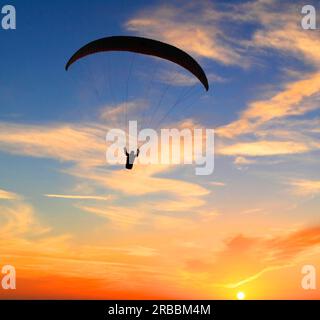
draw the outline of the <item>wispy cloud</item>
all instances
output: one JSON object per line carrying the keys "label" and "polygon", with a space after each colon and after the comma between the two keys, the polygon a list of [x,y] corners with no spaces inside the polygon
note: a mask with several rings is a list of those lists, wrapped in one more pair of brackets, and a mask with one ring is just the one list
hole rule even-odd
{"label": "wispy cloud", "polygon": [[[313,150],[312,146],[308,146],[302,143],[291,141],[255,141],[257,142],[237,143],[233,145],[225,146],[219,148],[219,153],[224,155],[243,156],[255,156],[253,157],[261,156],[288,155],[289,154],[304,153]],[[318,148],[317,144],[314,148]]]}
{"label": "wispy cloud", "polygon": [[[243,235],[237,235],[227,240],[225,248],[217,254],[214,262],[210,263],[204,261],[192,260],[187,262],[188,269],[198,272],[214,271],[213,275],[209,272],[207,280],[214,287],[222,287],[232,289],[247,285],[251,282],[260,280],[266,273],[275,272],[279,270],[291,267],[296,265],[299,257],[306,252],[320,246],[320,238],[319,227],[303,228],[283,235],[263,238],[264,237],[251,237]],[[234,266],[237,266],[236,273]],[[225,279],[225,282],[220,280]]]}
{"label": "wispy cloud", "polygon": [[269,272],[275,271],[281,269],[283,269],[294,266],[291,264],[285,264],[283,265],[268,267],[252,275],[247,278],[241,280],[235,283],[228,283],[220,286],[227,288],[234,289],[235,289],[253,281],[258,279],[266,273]]}
{"label": "wispy cloud", "polygon": [[115,125],[122,127],[124,126],[124,115],[127,114],[129,118],[131,114],[138,114],[147,107],[147,102],[142,100],[138,100],[136,101],[132,101],[124,102],[114,106],[106,106],[100,110],[100,118],[102,121],[106,121],[108,122],[108,126]]}
{"label": "wispy cloud", "polygon": [[24,155],[33,157],[50,158],[56,159],[62,161],[72,161],[85,164],[85,166],[95,166],[105,164],[105,152],[104,137],[105,131],[96,126],[84,125],[61,124],[53,125],[30,125],[7,123],[0,123],[0,149],[9,153],[19,155]]}
{"label": "wispy cloud", "polygon": [[[297,125],[297,120],[309,116],[305,122],[311,123],[315,121],[315,113],[311,113],[319,108],[319,100],[320,78],[319,74],[320,58],[319,50],[320,42],[315,32],[307,32],[300,27],[301,16],[297,10],[300,5],[285,1],[281,3],[272,0],[268,1],[253,1],[238,5],[230,5],[228,19],[234,20],[239,26],[254,22],[256,26],[246,40],[239,39],[240,45],[249,49],[262,59],[261,54],[272,54],[275,60],[284,56],[289,60],[294,57],[300,63],[295,63],[295,67],[290,64],[282,69],[281,81],[263,92],[263,98],[256,98],[250,102],[246,106],[240,113],[239,118],[215,129],[221,139],[236,141],[233,146],[226,143],[225,148],[222,148],[222,153],[237,156],[236,162],[244,157],[257,156],[274,156],[284,154],[306,153],[319,149],[318,141],[307,128],[306,123],[301,127],[291,125]],[[263,135],[267,134],[271,138],[269,142]],[[315,133],[316,127],[311,131]],[[247,142],[241,142],[244,138]]]}
{"label": "wispy cloud", "polygon": [[108,250],[123,252],[127,254],[132,256],[145,257],[153,257],[159,255],[159,254],[155,248],[144,246],[129,246],[127,247],[115,247],[105,248]]}
{"label": "wispy cloud", "polygon": [[228,38],[221,30],[220,24],[222,17],[221,13],[215,9],[211,3],[193,4],[183,5],[179,7],[172,5],[163,5],[144,10],[139,13],[127,21],[126,28],[131,31],[167,42],[177,46],[192,54],[202,57],[213,59],[225,64],[239,64],[241,60],[240,55],[234,47],[229,43]]}
{"label": "wispy cloud", "polygon": [[143,222],[143,218],[145,215],[141,209],[135,208],[127,208],[124,206],[110,206],[104,207],[80,205],[80,204],[76,206],[82,210],[99,216],[110,220],[116,227],[127,228],[137,224]]}
{"label": "wispy cloud", "polygon": [[1,189],[0,190],[0,199],[9,200],[16,200],[20,198],[16,193],[11,192]]}
{"label": "wispy cloud", "polygon": [[88,195],[73,195],[55,194],[46,194],[43,196],[50,198],[70,199],[85,200],[95,200],[108,201],[113,199],[113,196],[109,195],[109,196]]}
{"label": "wispy cloud", "polygon": [[[37,125],[9,124],[1,123],[0,128],[0,149],[15,154],[34,157],[50,158],[60,161],[69,161],[72,165],[60,171],[75,178],[79,186],[79,181],[89,183],[91,187],[89,192],[58,194],[50,193],[44,195],[49,198],[76,200],[98,200],[103,201],[112,200],[113,197],[101,195],[101,187],[108,194],[112,192],[116,198],[120,194],[122,199],[129,197],[135,197],[140,201],[141,196],[149,195],[153,197],[160,195],[166,199],[159,203],[151,198],[147,209],[152,212],[150,204],[154,205],[153,210],[160,206],[163,212],[179,212],[198,209],[206,204],[205,196],[211,191],[197,183],[178,178],[161,176],[171,172],[175,167],[168,165],[141,165],[137,164],[132,172],[125,170],[112,170],[108,168],[104,168],[106,147],[104,138],[106,129],[99,125],[88,124],[84,123],[76,126],[71,124],[45,126]],[[81,209],[101,216],[110,217],[110,220],[118,225],[129,225],[131,212],[124,217],[120,215],[121,210],[127,211],[125,206],[114,207],[110,210],[95,206],[82,206]],[[177,125],[182,126],[193,126],[193,122],[188,121]],[[95,188],[99,189],[99,194],[96,193]],[[116,209],[118,214],[114,215]]]}
{"label": "wispy cloud", "polygon": [[[164,70],[166,71],[161,72],[159,76],[159,80],[167,84],[179,86],[189,86],[196,85],[199,81],[198,79],[187,74],[181,72],[169,70]],[[226,82],[227,80],[220,76],[210,73],[206,75],[210,83],[211,82]]]}
{"label": "wispy cloud", "polygon": [[209,184],[213,186],[223,187],[227,185],[223,182],[214,181],[209,183]]}
{"label": "wispy cloud", "polygon": [[242,156],[237,156],[235,160],[234,159],[234,164],[239,166],[244,165],[252,164],[256,162],[255,160],[246,158]]}
{"label": "wispy cloud", "polygon": [[320,194],[320,180],[319,180],[296,179],[289,182],[289,184],[292,188],[292,190],[295,194],[303,196],[311,196],[315,195]]}
{"label": "wispy cloud", "polygon": [[0,217],[2,221],[0,231],[2,240],[6,239],[7,242],[11,239],[18,239],[25,236],[32,234],[36,236],[42,235],[48,232],[51,228],[44,227],[38,222],[35,216],[34,210],[32,206],[23,202],[19,202],[17,203],[13,203],[9,205],[0,207]]}
{"label": "wispy cloud", "polygon": [[264,213],[265,209],[261,208],[255,208],[251,209],[248,209],[241,212],[241,214],[259,214]]}
{"label": "wispy cloud", "polygon": [[242,113],[240,119],[217,129],[217,134],[230,138],[237,136],[254,132],[261,126],[267,122],[275,119],[287,117],[295,115],[302,115],[314,109],[318,108],[318,104],[304,104],[304,99],[308,98],[319,92],[320,86],[320,76],[318,72],[309,76],[305,79],[295,82],[287,84],[285,89],[281,91],[267,100],[258,101],[251,103],[247,109]]}

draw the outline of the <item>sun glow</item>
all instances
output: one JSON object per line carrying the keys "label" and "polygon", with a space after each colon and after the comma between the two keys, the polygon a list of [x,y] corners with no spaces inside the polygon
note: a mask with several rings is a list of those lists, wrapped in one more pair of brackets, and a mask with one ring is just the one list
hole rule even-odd
{"label": "sun glow", "polygon": [[245,298],[245,293],[243,292],[238,292],[237,295],[237,299],[240,300],[244,300]]}

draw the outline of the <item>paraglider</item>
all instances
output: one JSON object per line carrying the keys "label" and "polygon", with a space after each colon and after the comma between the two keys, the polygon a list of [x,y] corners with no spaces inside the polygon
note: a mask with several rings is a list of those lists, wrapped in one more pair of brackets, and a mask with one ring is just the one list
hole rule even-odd
{"label": "paraglider", "polygon": [[138,157],[140,152],[138,148],[137,151],[136,155],[132,150],[129,154],[126,148],[124,148],[124,150],[126,157],[126,169],[132,170],[130,169],[132,169],[135,158]]}
{"label": "paraglider", "polygon": [[[107,52],[122,51],[136,53],[156,57],[173,63],[183,68],[193,75],[208,92],[209,86],[207,77],[202,68],[194,58],[184,51],[172,45],[155,40],[141,37],[131,36],[110,36],[90,42],[82,47],[74,53],[68,61],[65,67],[66,71],[77,61],[85,57],[102,52]],[[139,148],[136,153],[132,150],[129,154],[126,148],[124,148],[126,159],[126,169],[132,169],[135,158],[139,156]],[[178,103],[177,101],[170,110],[166,114],[164,118],[167,116]],[[158,105],[159,106],[161,104],[163,95]],[[126,121],[127,119],[127,113],[126,115]]]}
{"label": "paraglider", "polygon": [[131,36],[110,36],[112,37],[107,37],[90,42],[81,48],[70,58],[65,67],[67,71],[71,65],[78,60],[92,54],[100,52],[117,51],[125,51],[154,56],[170,61],[179,65],[187,70],[197,77],[208,92],[209,88],[208,80],[205,73],[201,67],[189,54],[174,46],[155,40],[146,38]]}

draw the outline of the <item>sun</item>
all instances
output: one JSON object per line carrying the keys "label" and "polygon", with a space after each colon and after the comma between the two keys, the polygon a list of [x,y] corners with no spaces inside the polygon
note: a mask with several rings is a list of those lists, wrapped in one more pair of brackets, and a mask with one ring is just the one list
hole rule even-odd
{"label": "sun", "polygon": [[240,292],[237,293],[237,299],[240,300],[244,300],[245,298],[245,293],[240,291]]}

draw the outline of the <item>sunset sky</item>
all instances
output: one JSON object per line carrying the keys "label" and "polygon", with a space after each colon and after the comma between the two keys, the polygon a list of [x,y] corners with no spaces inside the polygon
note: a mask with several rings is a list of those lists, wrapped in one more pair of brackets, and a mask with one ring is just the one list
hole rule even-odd
{"label": "sunset sky", "polygon": [[[0,30],[0,266],[12,264],[17,271],[17,290],[0,290],[0,298],[149,299],[236,299],[239,292],[244,292],[247,299],[320,299],[320,282],[317,290],[304,290],[301,286],[303,265],[314,265],[320,275],[320,159],[320,37],[319,30],[302,30],[300,11],[305,2],[264,0],[244,1],[58,1],[11,1],[17,11],[17,30]],[[130,119],[156,129],[159,120],[162,127],[215,129],[215,168],[212,175],[195,176],[195,165],[145,165],[137,163],[132,171],[106,163],[106,133],[111,128],[124,127],[124,108]],[[172,44],[186,51],[199,62],[208,75],[210,89],[207,94],[190,74],[169,62],[127,53],[102,54],[86,58],[65,71],[64,66],[74,51],[92,40],[111,35],[131,35],[148,37]],[[162,119],[174,101],[186,92],[187,96],[166,119]],[[319,1],[313,1],[316,8],[320,11]]]}

